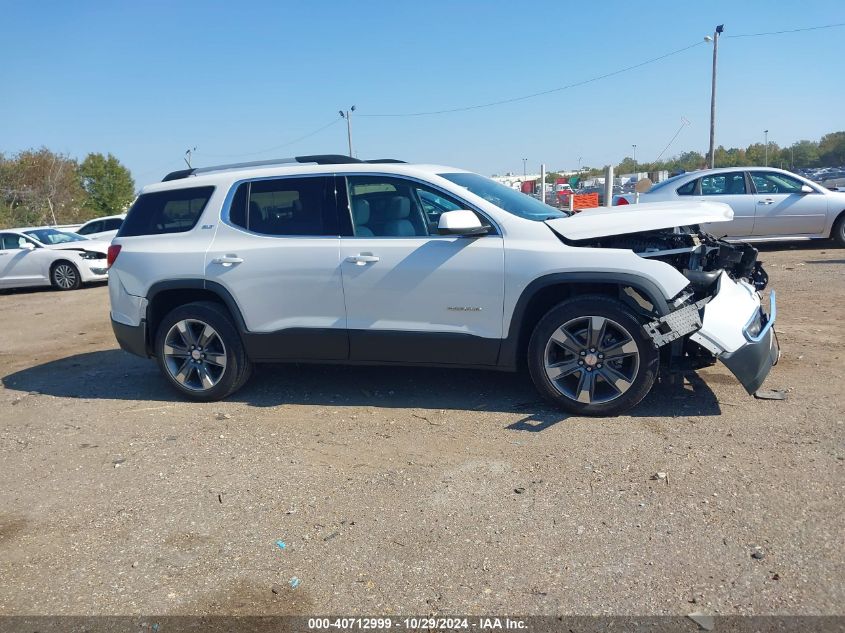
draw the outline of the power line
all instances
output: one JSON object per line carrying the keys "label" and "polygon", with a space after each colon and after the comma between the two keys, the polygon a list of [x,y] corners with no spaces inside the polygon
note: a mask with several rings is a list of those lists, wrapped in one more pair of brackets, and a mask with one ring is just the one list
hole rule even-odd
{"label": "power line", "polygon": [[292,145],[309,138],[340,122],[341,118],[336,118],[330,122],[302,136],[282,144],[261,150],[245,153],[220,155],[216,154],[204,154],[207,156],[214,158],[235,158],[258,155],[283,148]]}
{"label": "power line", "polygon": [[702,40],[695,43],[648,60],[588,79],[547,90],[530,94],[486,103],[440,110],[411,113],[392,113],[358,114],[362,117],[414,117],[461,112],[496,106],[516,102],[550,94],[581,86],[624,73],[656,62],[681,53],[701,45]]}
{"label": "power line", "polygon": [[723,35],[723,37],[732,38],[741,38],[767,36],[793,33],[810,31],[833,28],[845,26],[845,23],[837,23],[831,24],[794,29],[756,33]]}

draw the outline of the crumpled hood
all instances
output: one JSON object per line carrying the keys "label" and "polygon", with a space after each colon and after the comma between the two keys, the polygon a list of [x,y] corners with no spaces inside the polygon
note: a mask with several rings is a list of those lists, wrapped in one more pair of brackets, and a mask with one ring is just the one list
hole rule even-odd
{"label": "crumpled hood", "polygon": [[53,250],[66,250],[89,251],[99,252],[104,254],[108,252],[109,243],[101,240],[88,240],[84,241],[67,242],[61,244],[45,245],[46,248]]}
{"label": "crumpled hood", "polygon": [[546,220],[546,222],[556,233],[569,240],[579,240],[700,224],[707,223],[729,221],[733,219],[733,212],[730,206],[723,203],[704,201],[681,202],[669,201],[636,204],[588,209],[569,217]]}

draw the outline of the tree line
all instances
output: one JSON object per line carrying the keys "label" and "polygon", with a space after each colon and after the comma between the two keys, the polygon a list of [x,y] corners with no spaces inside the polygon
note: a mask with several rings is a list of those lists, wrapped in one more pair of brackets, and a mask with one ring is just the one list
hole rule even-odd
{"label": "tree line", "polygon": [[[824,135],[819,141],[801,140],[789,146],[782,147],[774,142],[768,142],[768,151],[764,143],[755,143],[744,148],[718,146],[714,153],[715,167],[762,166],[767,162],[769,166],[792,170],[825,166],[836,167],[845,165],[845,130]],[[639,162],[628,156],[615,167],[615,174],[621,174],[667,170],[671,172],[690,171],[709,167],[707,152],[688,151],[664,161],[650,162]]]}
{"label": "tree line", "polygon": [[0,153],[0,228],[81,223],[91,218],[122,213],[128,208],[135,196],[135,184],[129,170],[112,154],[90,153],[80,162],[66,155],[53,152],[43,147],[38,149],[25,150],[9,156]]}

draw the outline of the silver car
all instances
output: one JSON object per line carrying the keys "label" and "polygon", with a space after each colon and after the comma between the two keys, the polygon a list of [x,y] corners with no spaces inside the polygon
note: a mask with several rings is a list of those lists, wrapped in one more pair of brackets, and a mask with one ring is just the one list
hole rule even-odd
{"label": "silver car", "polygon": [[[731,222],[703,226],[704,230],[718,236],[747,241],[764,241],[830,238],[845,248],[845,193],[832,191],[790,172],[768,167],[744,167],[703,170],[683,174],[653,185],[647,192],[639,195],[639,202],[650,202],[680,200],[706,200],[726,203],[733,209],[734,218]],[[615,204],[633,204],[637,194],[626,194],[615,199]]]}

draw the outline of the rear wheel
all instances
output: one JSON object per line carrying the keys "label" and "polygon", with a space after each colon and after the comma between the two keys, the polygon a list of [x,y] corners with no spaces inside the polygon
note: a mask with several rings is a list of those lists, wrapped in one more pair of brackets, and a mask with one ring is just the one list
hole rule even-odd
{"label": "rear wheel", "polygon": [[196,302],[175,308],[160,322],[155,343],[156,356],[160,369],[170,384],[186,397],[201,401],[211,401],[223,399],[241,387],[251,374],[251,364],[247,358],[239,335],[225,309],[213,302]]}
{"label": "rear wheel", "polygon": [[532,380],[540,393],[568,412],[580,415],[607,416],[619,414],[637,405],[651,389],[659,369],[659,353],[635,316],[622,302],[604,296],[585,296],[568,300],[552,308],[537,325],[529,342],[528,365]]}
{"label": "rear wheel", "polygon": [[59,261],[52,266],[51,271],[50,278],[52,286],[59,290],[71,290],[78,289],[81,285],[81,277],[77,268],[69,262],[63,261]]}

